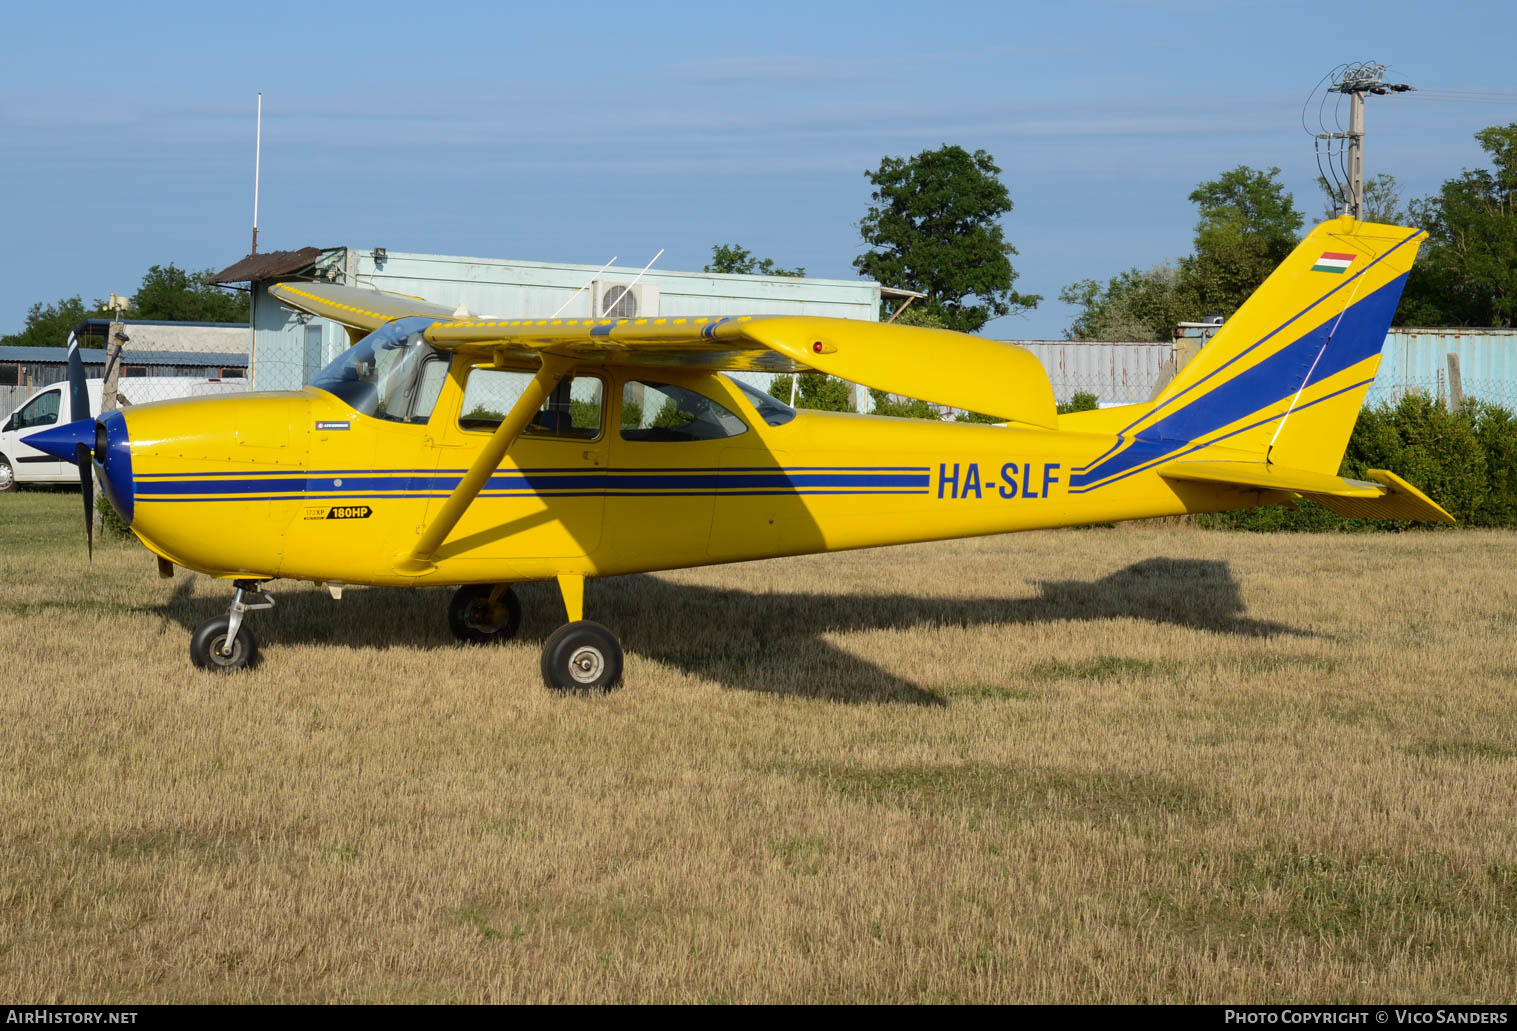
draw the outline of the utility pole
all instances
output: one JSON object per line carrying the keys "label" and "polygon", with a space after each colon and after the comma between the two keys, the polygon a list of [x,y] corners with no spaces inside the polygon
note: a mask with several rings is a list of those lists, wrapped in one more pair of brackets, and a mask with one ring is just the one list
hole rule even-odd
{"label": "utility pole", "polygon": [[1365,62],[1346,66],[1341,72],[1335,72],[1327,92],[1348,95],[1351,103],[1348,133],[1339,132],[1315,134],[1318,139],[1347,141],[1348,182],[1345,199],[1345,213],[1357,220],[1363,220],[1364,192],[1363,159],[1364,125],[1364,102],[1366,94],[1385,95],[1392,92],[1404,92],[1416,89],[1411,85],[1386,83],[1384,79],[1385,67],[1377,62]]}
{"label": "utility pole", "polygon": [[[123,320],[124,312],[131,307],[132,298],[119,296],[112,292],[106,304],[112,315],[108,330],[104,379],[102,387],[100,417],[117,408],[117,401],[120,361],[123,345],[128,341]],[[94,531],[97,535],[103,530],[103,519],[106,505],[97,481],[95,486]]]}
{"label": "utility pole", "polygon": [[112,312],[112,319],[109,325],[106,353],[106,362],[102,392],[101,416],[117,407],[117,399],[120,361],[123,345],[128,339],[123,321],[123,313],[131,307],[132,298],[119,296],[112,292],[106,305]]}

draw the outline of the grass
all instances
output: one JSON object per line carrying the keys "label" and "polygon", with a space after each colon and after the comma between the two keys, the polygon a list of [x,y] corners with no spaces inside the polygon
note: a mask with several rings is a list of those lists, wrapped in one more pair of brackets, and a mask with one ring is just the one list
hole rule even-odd
{"label": "grass", "polygon": [[587,611],[623,637],[627,685],[605,698],[555,697],[539,686],[538,650],[563,611],[545,587],[525,586],[522,639],[497,648],[459,648],[445,629],[446,591],[351,591],[338,603],[316,588],[276,583],[277,608],[251,617],[267,660],[254,672],[219,678],[189,668],[188,628],[226,608],[229,588],[185,573],[163,582],[141,548],[107,540],[85,564],[75,494],[26,492],[0,497],[0,631],[7,673],[0,709],[0,998],[79,1002],[737,1002],[1506,1001],[1517,964],[1517,726],[1510,717],[1517,690],[1517,535],[1497,532],[1298,537],[1210,532],[1172,526],[1047,533],[633,577],[590,585]]}

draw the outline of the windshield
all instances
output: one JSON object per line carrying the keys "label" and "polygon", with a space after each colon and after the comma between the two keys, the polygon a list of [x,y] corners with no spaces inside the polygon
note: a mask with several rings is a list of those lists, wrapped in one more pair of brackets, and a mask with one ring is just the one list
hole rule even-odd
{"label": "windshield", "polygon": [[767,424],[771,426],[782,425],[794,419],[796,414],[795,410],[788,405],[746,383],[731,376],[727,376],[744,394]]}
{"label": "windshield", "polygon": [[427,318],[413,317],[396,320],[376,330],[338,357],[311,381],[311,385],[334,394],[363,414],[393,421],[426,423],[441,390],[447,369],[446,360],[422,338],[423,331],[435,320]]}

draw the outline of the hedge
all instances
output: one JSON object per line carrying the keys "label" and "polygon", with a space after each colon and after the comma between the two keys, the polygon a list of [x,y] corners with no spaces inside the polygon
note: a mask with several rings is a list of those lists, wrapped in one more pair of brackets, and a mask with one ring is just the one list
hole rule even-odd
{"label": "hedge", "polygon": [[[1517,419],[1507,408],[1471,399],[1453,412],[1424,395],[1405,395],[1398,404],[1364,408],[1355,425],[1339,472],[1344,477],[1364,480],[1369,469],[1391,470],[1422,490],[1464,526],[1517,527]],[[1378,520],[1348,520],[1315,503],[1303,500],[1296,509],[1281,505],[1195,516],[1196,523],[1206,527],[1263,531],[1371,532],[1447,525]]]}

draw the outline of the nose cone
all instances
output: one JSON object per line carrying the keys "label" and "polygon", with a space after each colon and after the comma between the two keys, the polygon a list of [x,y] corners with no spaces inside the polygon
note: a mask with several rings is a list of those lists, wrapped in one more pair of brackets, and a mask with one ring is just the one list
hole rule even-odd
{"label": "nose cone", "polygon": [[74,464],[76,446],[81,443],[93,450],[95,443],[95,419],[81,419],[42,430],[21,439],[23,443],[57,458]]}
{"label": "nose cone", "polygon": [[131,451],[125,416],[120,410],[113,410],[103,415],[96,424],[91,424],[91,437],[89,441],[94,453],[94,464],[108,501],[127,525],[132,525],[134,516],[134,496]]}

